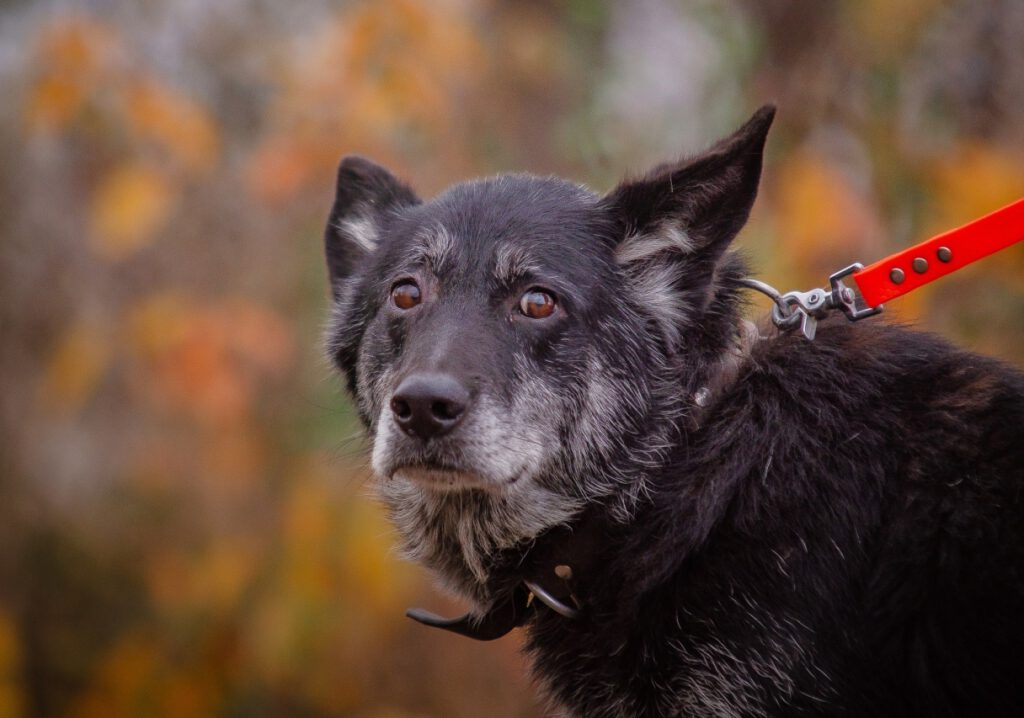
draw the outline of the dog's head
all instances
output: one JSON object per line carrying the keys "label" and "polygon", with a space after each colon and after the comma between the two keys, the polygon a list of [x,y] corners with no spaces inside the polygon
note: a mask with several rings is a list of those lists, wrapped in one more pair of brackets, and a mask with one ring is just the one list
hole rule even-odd
{"label": "dog's head", "polygon": [[440,572],[455,587],[482,601],[495,555],[573,517],[588,502],[607,499],[610,509],[626,515],[644,491],[644,475],[676,441],[694,390],[734,337],[738,263],[726,249],[746,220],[757,191],[764,141],[775,110],[763,107],[738,131],[696,158],[658,167],[640,180],[625,182],[603,197],[563,180],[517,175],[461,183],[426,203],[386,170],[362,158],[345,158],[338,171],[337,194],[324,238],[334,305],[327,341],[331,357],[343,373],[372,440],[372,466],[409,553]]}

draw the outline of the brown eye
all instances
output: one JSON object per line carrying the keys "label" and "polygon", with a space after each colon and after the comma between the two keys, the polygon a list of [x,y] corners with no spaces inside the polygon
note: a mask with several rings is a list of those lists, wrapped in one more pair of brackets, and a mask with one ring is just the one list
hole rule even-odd
{"label": "brown eye", "polygon": [[404,280],[396,284],[392,289],[391,294],[391,298],[396,307],[403,310],[410,310],[421,302],[421,294],[419,286],[412,280]]}
{"label": "brown eye", "polygon": [[528,291],[521,297],[519,307],[521,312],[526,316],[535,319],[543,319],[552,315],[555,309],[556,303],[554,296],[545,291],[536,288]]}

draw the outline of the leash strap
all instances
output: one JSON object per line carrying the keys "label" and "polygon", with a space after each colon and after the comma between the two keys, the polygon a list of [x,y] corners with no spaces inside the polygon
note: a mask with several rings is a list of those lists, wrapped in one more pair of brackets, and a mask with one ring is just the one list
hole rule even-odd
{"label": "leash strap", "polygon": [[991,254],[1024,240],[1024,197],[1011,204],[965,225],[934,237],[876,262],[853,274],[852,278],[859,289],[866,304],[873,307],[905,294]]}
{"label": "leash strap", "polygon": [[763,293],[773,299],[772,320],[783,331],[798,327],[807,339],[814,340],[817,321],[837,309],[843,311],[852,322],[880,313],[884,302],[896,298],[1000,250],[1024,240],[1024,197],[1004,207],[961,227],[936,236],[865,267],[858,262],[830,276],[830,289],[813,289],[807,292],[793,291],[782,294],[770,286],[751,277],[740,280],[742,285]]}

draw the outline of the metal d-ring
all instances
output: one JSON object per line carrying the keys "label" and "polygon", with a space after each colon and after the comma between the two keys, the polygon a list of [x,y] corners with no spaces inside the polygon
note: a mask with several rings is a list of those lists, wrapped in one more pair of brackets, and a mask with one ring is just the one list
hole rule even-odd
{"label": "metal d-ring", "polygon": [[773,287],[762,281],[749,277],[739,278],[739,284],[768,296],[774,303],[771,312],[772,321],[777,327],[785,329],[792,328],[800,321],[799,312],[793,308],[796,304],[795,300],[789,300]]}

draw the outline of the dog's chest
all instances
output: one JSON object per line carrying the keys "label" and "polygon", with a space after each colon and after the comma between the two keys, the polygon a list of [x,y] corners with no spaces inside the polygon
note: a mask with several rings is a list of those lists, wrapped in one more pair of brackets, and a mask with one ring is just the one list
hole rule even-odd
{"label": "dog's chest", "polygon": [[543,615],[531,631],[528,649],[533,658],[534,671],[551,702],[568,715],[613,718],[632,716],[711,716],[727,718],[743,716],[771,715],[790,704],[797,691],[796,675],[810,660],[802,639],[761,615],[762,627],[740,638],[705,630],[695,633],[686,630],[686,623],[675,616],[649,614],[637,615],[628,634],[602,630],[602,626],[575,627],[556,615]]}

